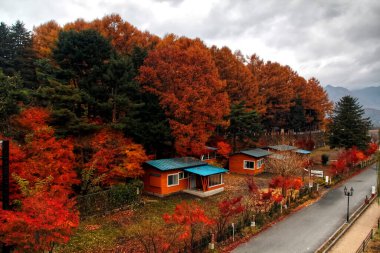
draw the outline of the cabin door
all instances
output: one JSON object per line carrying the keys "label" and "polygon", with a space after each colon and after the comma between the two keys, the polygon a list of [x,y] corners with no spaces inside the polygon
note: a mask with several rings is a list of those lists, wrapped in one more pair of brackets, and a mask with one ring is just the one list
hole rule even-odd
{"label": "cabin door", "polygon": [[196,175],[192,174],[190,176],[190,189],[192,189],[196,188]]}

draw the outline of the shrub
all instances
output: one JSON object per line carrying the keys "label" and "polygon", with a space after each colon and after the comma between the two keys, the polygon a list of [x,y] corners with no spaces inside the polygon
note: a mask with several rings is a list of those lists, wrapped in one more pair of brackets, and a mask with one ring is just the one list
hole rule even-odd
{"label": "shrub", "polygon": [[113,186],[108,190],[89,194],[80,196],[77,197],[78,209],[80,212],[81,218],[92,215],[99,214],[127,205],[131,204],[138,201],[140,196],[143,185],[141,181],[137,180],[133,180],[126,184],[120,184]]}
{"label": "shrub", "polygon": [[326,166],[328,162],[329,158],[330,157],[326,154],[322,154],[321,157],[321,161],[322,165]]}

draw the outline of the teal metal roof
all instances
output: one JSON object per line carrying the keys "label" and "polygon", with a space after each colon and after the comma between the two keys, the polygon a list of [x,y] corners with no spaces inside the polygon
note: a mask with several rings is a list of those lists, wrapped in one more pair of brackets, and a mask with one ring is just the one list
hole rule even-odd
{"label": "teal metal roof", "polygon": [[270,149],[273,149],[277,151],[289,151],[297,149],[298,148],[293,146],[287,145],[277,145],[273,146],[269,146]]}
{"label": "teal metal roof", "polygon": [[209,165],[205,165],[196,167],[190,168],[188,168],[184,169],[184,171],[202,176],[208,176],[216,174],[224,173],[228,171],[226,169],[213,166]]}
{"label": "teal metal roof", "polygon": [[164,171],[176,169],[181,169],[198,166],[207,165],[207,163],[191,157],[183,157],[179,158],[164,159],[154,160],[150,160],[145,163],[159,170]]}
{"label": "teal metal roof", "polygon": [[296,150],[293,151],[300,154],[310,154],[311,152],[311,151],[300,149],[298,149]]}
{"label": "teal metal roof", "polygon": [[246,150],[240,151],[240,153],[248,155],[254,157],[258,158],[270,155],[271,153],[272,155],[272,153],[263,149],[257,148],[256,149],[248,150]]}

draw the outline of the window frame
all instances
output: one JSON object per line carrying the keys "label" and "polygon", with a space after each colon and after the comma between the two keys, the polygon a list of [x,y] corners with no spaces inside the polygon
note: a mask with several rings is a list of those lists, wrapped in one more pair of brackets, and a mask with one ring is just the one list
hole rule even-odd
{"label": "window frame", "polygon": [[[186,176],[184,171],[180,172],[178,174],[179,181],[180,180],[186,179]],[[180,176],[182,173],[182,177]]]}
{"label": "window frame", "polygon": [[[255,161],[253,160],[243,160],[243,168],[249,170],[254,170],[255,168]],[[253,167],[251,168],[246,167],[246,162],[252,162],[253,163]]]}
{"label": "window frame", "polygon": [[[208,188],[210,188],[222,185],[224,184],[223,179],[223,174],[221,173],[218,174],[210,175],[208,181]],[[210,179],[211,176],[217,176],[215,175],[219,175],[220,179],[220,183],[219,184],[211,185],[210,184],[211,180]]]}
{"label": "window frame", "polygon": [[257,161],[257,167],[260,168],[264,165],[265,162],[264,159],[261,159]]}
{"label": "window frame", "polygon": [[[168,174],[167,177],[167,187],[169,187],[178,186],[179,184],[179,173],[175,173],[171,174]],[[177,183],[175,184],[169,184],[169,177],[171,176],[177,176]]]}

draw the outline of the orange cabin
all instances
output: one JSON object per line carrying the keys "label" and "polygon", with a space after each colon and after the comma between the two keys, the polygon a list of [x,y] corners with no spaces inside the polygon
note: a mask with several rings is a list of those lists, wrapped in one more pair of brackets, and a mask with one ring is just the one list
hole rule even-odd
{"label": "orange cabin", "polygon": [[144,165],[145,173],[143,177],[144,185],[144,191],[162,197],[177,192],[183,191],[201,197],[206,197],[220,192],[224,190],[223,174],[228,170],[207,164],[207,163],[197,159],[188,157],[163,159],[147,161]]}
{"label": "orange cabin", "polygon": [[246,150],[241,151],[237,153],[231,155],[229,159],[229,168],[230,172],[238,173],[243,174],[255,175],[263,172],[265,168],[265,158],[273,153],[263,149],[257,148],[256,149]]}

